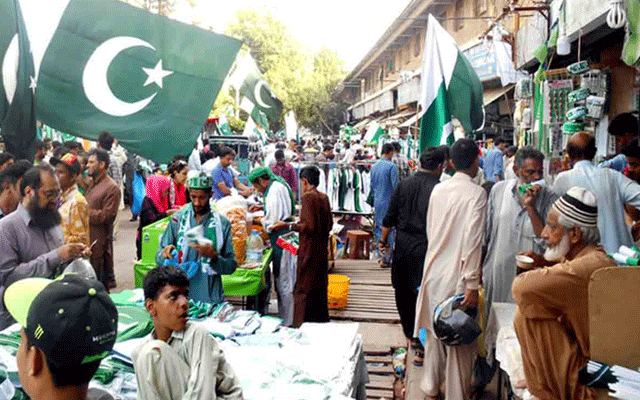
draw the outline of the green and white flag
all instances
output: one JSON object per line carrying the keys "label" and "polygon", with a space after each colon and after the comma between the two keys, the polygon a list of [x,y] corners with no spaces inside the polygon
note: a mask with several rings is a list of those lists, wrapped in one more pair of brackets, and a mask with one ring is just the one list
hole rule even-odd
{"label": "green and white flag", "polygon": [[450,144],[454,142],[453,128],[451,123],[452,117],[459,120],[468,134],[482,126],[484,119],[482,85],[472,65],[459,49],[452,37],[444,29],[430,13],[428,20],[428,25],[422,62],[422,88],[419,104],[421,108],[420,153],[426,146],[437,146],[443,144]]}
{"label": "green and white flag", "polygon": [[244,96],[256,106],[259,110],[263,112],[270,121],[278,121],[282,113],[282,102],[274,95],[257,66],[256,62],[249,53],[238,56],[236,63],[229,77],[229,84],[239,91],[240,95]]}
{"label": "green and white flag", "polygon": [[35,75],[33,59],[28,36],[21,10],[18,0],[0,0],[0,63],[1,67],[0,84],[0,129],[6,149],[20,159],[33,159],[33,149],[36,138],[35,106],[34,101]]}
{"label": "green and white flag", "polygon": [[256,134],[261,142],[265,145],[267,144],[267,136],[265,131],[256,125],[251,115],[246,122],[243,134],[243,136],[249,137],[253,134]]}
{"label": "green and white flag", "polygon": [[245,97],[241,98],[240,108],[249,114],[249,118],[252,119],[252,123],[256,124],[259,127],[266,132],[270,132],[269,126],[269,122],[267,117],[264,112],[262,112],[260,108],[255,105],[252,101]]}
{"label": "green and white flag", "polygon": [[219,118],[218,121],[218,129],[222,136],[229,136],[233,135],[233,133],[226,117],[223,113]]}
{"label": "green and white flag", "polygon": [[626,65],[635,66],[640,58],[640,2],[637,0],[627,0],[627,35],[625,35],[624,43],[621,58]]}
{"label": "green and white flag", "polygon": [[110,131],[118,138],[121,145],[133,152],[159,162],[167,162],[176,154],[189,154],[241,45],[238,40],[165,18],[115,0],[20,0],[30,38],[37,77],[36,106],[38,119],[55,129],[95,141],[101,131]]}
{"label": "green and white flag", "polygon": [[371,121],[367,126],[367,130],[363,139],[364,139],[365,143],[373,145],[377,144],[380,138],[384,134],[384,130],[380,124],[376,121]]}

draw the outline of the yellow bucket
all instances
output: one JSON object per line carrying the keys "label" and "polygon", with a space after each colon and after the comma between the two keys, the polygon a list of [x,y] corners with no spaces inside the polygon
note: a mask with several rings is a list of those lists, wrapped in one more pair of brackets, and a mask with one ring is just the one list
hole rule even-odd
{"label": "yellow bucket", "polygon": [[328,296],[327,300],[329,309],[338,309],[345,308],[347,304],[348,294],[349,290],[350,278],[344,275],[328,274]]}

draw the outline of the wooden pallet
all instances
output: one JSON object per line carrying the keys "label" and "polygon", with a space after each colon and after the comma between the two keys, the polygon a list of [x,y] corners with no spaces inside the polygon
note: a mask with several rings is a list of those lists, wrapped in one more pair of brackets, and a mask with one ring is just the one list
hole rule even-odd
{"label": "wooden pallet", "polygon": [[365,358],[369,375],[369,381],[366,385],[367,393],[367,399],[378,400],[382,398],[389,400],[393,400],[393,387],[395,379],[393,373],[391,348],[388,352],[380,351],[369,351],[365,349]]}
{"label": "wooden pallet", "polygon": [[330,310],[329,316],[333,319],[366,322],[399,323],[400,319],[397,311],[393,289],[391,285],[391,279],[390,268],[380,268],[376,261],[356,260],[336,260],[336,264],[331,274],[347,275],[351,279],[349,290],[348,300],[346,308],[338,310]]}

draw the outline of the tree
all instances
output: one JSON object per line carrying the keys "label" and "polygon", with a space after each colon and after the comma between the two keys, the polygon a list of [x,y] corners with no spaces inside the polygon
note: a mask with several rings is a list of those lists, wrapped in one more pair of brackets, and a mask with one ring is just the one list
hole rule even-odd
{"label": "tree", "polygon": [[[293,110],[300,125],[319,133],[338,132],[338,127],[343,121],[343,113],[347,106],[334,98],[335,88],[345,75],[342,62],[334,51],[323,48],[312,57],[299,51],[300,46],[292,36],[287,26],[269,13],[262,13],[250,8],[237,11],[227,29],[226,34],[243,40],[245,49],[250,52],[273,91],[283,103],[284,113]],[[277,131],[281,126],[272,126],[272,131]]]}

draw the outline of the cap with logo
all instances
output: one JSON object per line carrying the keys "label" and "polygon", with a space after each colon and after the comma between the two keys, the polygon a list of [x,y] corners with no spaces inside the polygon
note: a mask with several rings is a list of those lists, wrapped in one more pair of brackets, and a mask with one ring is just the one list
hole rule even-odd
{"label": "cap with logo", "polygon": [[67,153],[59,158],[51,157],[49,161],[50,164],[55,167],[57,164],[61,163],[67,166],[70,171],[76,174],[80,173],[81,169],[81,166],[76,155],[72,153]]}
{"label": "cap with logo", "polygon": [[42,278],[29,278],[18,281],[7,288],[4,294],[4,300],[7,310],[24,328],[25,332],[31,343],[43,351],[51,369],[72,371],[95,365],[108,355],[116,341],[118,317],[117,309],[102,283],[96,280],[83,278],[74,274],[66,274],[54,280]]}
{"label": "cap with logo", "polygon": [[191,189],[210,190],[212,187],[212,180],[211,176],[204,173],[199,174],[201,175],[191,177],[188,180],[188,188]]}

